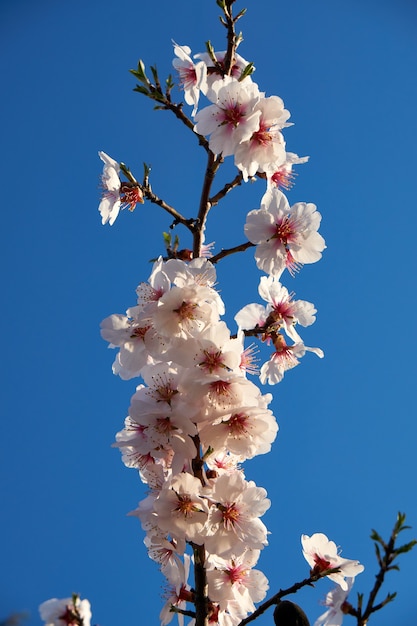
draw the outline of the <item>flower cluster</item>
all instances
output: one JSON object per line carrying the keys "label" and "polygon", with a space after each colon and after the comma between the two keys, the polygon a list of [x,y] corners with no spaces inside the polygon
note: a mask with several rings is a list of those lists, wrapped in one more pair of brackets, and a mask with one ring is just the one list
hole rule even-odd
{"label": "flower cluster", "polygon": [[[314,204],[299,202],[291,206],[282,190],[292,187],[292,167],[309,159],[287,151],[283,135],[290,116],[279,96],[266,96],[252,79],[253,66],[233,50],[218,52],[212,50],[192,56],[190,48],[174,43],[174,65],[193,119],[185,121],[218,165],[231,155],[238,170],[237,183],[258,177],[267,183],[259,208],[248,213],[244,230],[248,241],[242,248],[255,247],[255,263],[266,275],[261,277],[258,292],[267,305],[247,304],[235,316],[238,332],[234,336],[222,319],[226,308],[217,290],[215,265],[205,258],[202,246],[207,213],[188,221],[162,201],[153,199],[145,180],[142,187],[126,168],[102,152],[104,196],[99,207],[104,222],[114,223],[120,208],[128,204],[132,208],[145,197],[165,208],[180,223],[190,228],[194,238],[194,250],[180,256],[167,247],[168,258],[158,258],[147,281],[137,286],[137,302],[123,314],[110,315],[101,323],[101,335],[117,352],[112,371],[123,379],[143,378],[133,395],[123,429],[117,434],[114,446],[120,449],[125,466],[136,469],[149,492],[132,514],[140,519],[150,558],[157,562],[169,585],[168,598],[160,614],[161,624],[168,624],[176,611],[181,625],[185,613],[189,615],[188,603],[201,604],[202,594],[206,609],[204,620],[196,615],[197,622],[235,626],[255,610],[255,604],[265,597],[269,583],[262,572],[254,568],[267,541],[268,531],[261,518],[270,505],[265,490],[246,478],[241,463],[270,450],[279,428],[269,406],[273,396],[263,393],[247,376],[255,372],[251,349],[243,347],[245,336],[256,337],[272,347],[270,359],[260,367],[260,383],[277,384],[308,350],[322,358],[322,349],[306,347],[295,325],[306,327],[315,322],[316,309],[312,303],[296,299],[280,281],[286,269],[293,277],[304,264],[318,262],[326,245],[318,230],[321,218]],[[184,122],[182,106],[172,104],[169,88],[164,96],[154,67],[155,86],[150,83],[141,61],[135,74],[142,84],[137,90],[158,101],[158,108],[173,109]],[[209,191],[212,180],[206,178],[201,206],[209,205]],[[353,577],[361,569],[344,563],[340,570]],[[329,574],[344,587],[344,575],[333,571]],[[129,184],[119,182],[120,169],[129,176]],[[307,559],[310,554],[308,540],[303,535],[303,546]],[[341,560],[329,559],[328,568],[339,567]],[[188,583],[188,576],[193,567],[196,585]],[[196,582],[202,569],[204,584]],[[210,104],[201,107],[203,96]]]}
{"label": "flower cluster", "polygon": [[267,541],[267,530],[260,518],[270,505],[265,490],[246,480],[240,465],[244,460],[269,451],[279,429],[269,406],[271,394],[262,395],[258,387],[247,378],[245,352],[240,338],[234,338],[220,317],[224,312],[224,304],[214,286],[216,279],[215,267],[206,259],[199,258],[187,263],[176,259],[156,261],[148,281],[137,287],[137,303],[123,315],[111,315],[102,322],[101,335],[114,347],[120,347],[112,370],[126,380],[140,375],[146,384],[140,384],[132,398],[124,429],[117,434],[115,445],[121,450],[126,465],[137,469],[151,491],[134,512],[142,522],[150,557],[158,562],[174,591],[161,615],[162,624],[167,623],[172,616],[168,607],[193,599],[186,577],[188,571],[186,545],[203,546],[211,610],[219,623],[236,624],[254,609],[254,603],[262,599],[269,587],[262,572],[252,569]]}

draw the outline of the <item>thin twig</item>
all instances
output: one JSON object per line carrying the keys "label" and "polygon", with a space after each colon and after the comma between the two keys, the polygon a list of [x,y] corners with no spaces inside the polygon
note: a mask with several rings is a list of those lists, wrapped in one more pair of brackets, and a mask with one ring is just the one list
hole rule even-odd
{"label": "thin twig", "polygon": [[329,572],[326,573],[314,574],[300,582],[293,585],[287,589],[281,590],[269,599],[263,603],[249,616],[241,621],[237,626],[244,626],[257,618],[269,608],[279,602],[282,597],[295,593],[304,586],[311,586],[321,578],[328,574]]}
{"label": "thin twig", "polygon": [[222,189],[209,199],[211,206],[217,205],[221,199],[225,197],[230,191],[241,184],[243,180],[243,176],[241,172],[235,176],[235,178],[231,182],[226,184]]}
{"label": "thin twig", "polygon": [[233,63],[235,59],[236,45],[235,20],[233,19],[232,12],[232,5],[235,0],[226,0],[224,11],[225,19],[226,17],[227,39],[227,49],[226,54],[224,60],[224,69],[225,75],[229,76],[231,74]]}
{"label": "thin twig", "polygon": [[228,249],[222,249],[219,253],[214,256],[210,258],[210,262],[214,264],[218,262],[221,259],[235,253],[244,251],[251,247],[253,247],[256,245],[249,241],[245,243]]}

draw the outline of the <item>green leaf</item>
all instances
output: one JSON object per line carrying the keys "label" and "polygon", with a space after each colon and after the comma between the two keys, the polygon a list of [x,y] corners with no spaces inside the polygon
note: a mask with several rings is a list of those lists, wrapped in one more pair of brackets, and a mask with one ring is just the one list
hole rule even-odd
{"label": "green leaf", "polygon": [[385,547],[385,543],[381,536],[373,529],[372,530],[370,537],[373,540],[378,542],[384,547]]}
{"label": "green leaf", "polygon": [[380,549],[377,543],[374,543],[374,544],[376,555],[377,560],[380,567],[382,567],[382,560],[380,552]]}
{"label": "green leaf", "polygon": [[239,78],[239,81],[241,81],[245,78],[253,73],[255,69],[254,64],[251,62],[243,69]]}
{"label": "green leaf", "polygon": [[169,233],[163,232],[163,237],[165,246],[167,249],[170,248],[171,242],[171,236]]}
{"label": "green leaf", "polygon": [[153,78],[156,84],[159,84],[159,79],[158,75],[157,68],[156,66],[150,66],[151,71],[153,76]]}
{"label": "green leaf", "polygon": [[136,70],[128,70],[141,82],[148,84],[149,82],[145,72],[145,66],[141,59],[140,61],[139,59],[138,64],[138,65]]}
{"label": "green leaf", "polygon": [[398,555],[402,553],[406,553],[410,551],[417,543],[417,540],[413,540],[408,543],[400,547],[395,550],[396,555]]}
{"label": "green leaf", "polygon": [[247,10],[248,9],[244,8],[236,15],[235,20],[236,21],[242,17],[244,16],[247,11]]}
{"label": "green leaf", "polygon": [[138,92],[144,95],[149,96],[150,94],[149,90],[145,87],[140,85],[136,85],[134,89],[132,90]]}

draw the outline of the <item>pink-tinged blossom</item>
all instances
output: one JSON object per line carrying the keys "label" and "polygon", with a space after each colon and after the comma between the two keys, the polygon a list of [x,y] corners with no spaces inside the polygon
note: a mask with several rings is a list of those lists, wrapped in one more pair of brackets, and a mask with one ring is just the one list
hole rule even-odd
{"label": "pink-tinged blossom", "polygon": [[286,152],[286,159],[284,163],[278,167],[268,179],[268,182],[272,185],[287,190],[291,189],[294,183],[295,174],[292,170],[293,165],[307,162],[309,158],[308,156],[304,157],[299,157],[296,153]]}
{"label": "pink-tinged blossom", "polygon": [[211,600],[219,604],[220,609],[225,610],[229,609],[230,613],[242,619],[255,610],[254,604],[263,600],[269,587],[267,578],[261,571],[252,569],[259,559],[260,550],[247,550],[243,554],[226,559],[213,555],[208,556],[208,569],[207,573],[208,587],[208,594]]}
{"label": "pink-tinged blossom", "polygon": [[193,368],[193,378],[205,382],[211,379],[227,379],[232,371],[238,371],[241,359],[242,346],[240,340],[230,338],[230,332],[226,324],[220,321],[205,329],[194,338],[190,338],[185,341],[173,342],[172,351],[166,355],[187,368]]}
{"label": "pink-tinged blossom", "polygon": [[306,535],[302,535],[301,539],[303,554],[310,566],[311,570],[314,574],[320,574],[330,569],[339,569],[340,572],[327,575],[329,579],[340,586],[342,590],[348,591],[348,584],[344,577],[354,577],[364,571],[364,566],[357,561],[343,558],[339,556],[336,544],[328,539],[326,535],[322,533],[316,533],[311,536]]}
{"label": "pink-tinged blossom", "polygon": [[164,265],[162,257],[158,257],[160,258],[155,262],[150,276],[147,282],[143,282],[138,285],[136,292],[138,297],[137,301],[139,309],[137,310],[145,312],[143,314],[151,315],[157,306],[159,300],[165,292],[169,291],[170,287],[170,281],[164,270]]}
{"label": "pink-tinged blossom", "polygon": [[315,621],[314,626],[341,626],[345,614],[347,614],[350,607],[349,603],[347,603],[347,597],[353,585],[354,578],[346,578],[347,589],[343,590],[340,586],[337,586],[327,594],[324,603],[324,605],[329,609],[324,613]]}
{"label": "pink-tinged blossom", "polygon": [[262,549],[267,543],[267,529],[259,518],[270,507],[270,501],[266,497],[266,490],[256,486],[253,481],[247,482],[241,472],[237,471],[233,474],[223,474],[213,481],[213,483],[205,488],[205,494],[211,505],[207,524],[208,530],[204,543],[208,552],[227,558],[240,555],[247,549]]}
{"label": "pink-tinged blossom", "polygon": [[177,58],[173,60],[172,64],[179,74],[180,84],[184,90],[184,96],[185,102],[193,107],[192,116],[196,114],[199,98],[200,90],[203,94],[207,92],[207,67],[203,61],[194,63],[190,57],[191,49],[187,46],[181,46],[173,42],[174,48],[174,52]]}
{"label": "pink-tinged blossom", "polygon": [[199,111],[195,117],[196,123],[194,129],[198,134],[210,135],[209,144],[211,150],[216,154],[222,153],[224,157],[235,153],[237,146],[243,141],[248,140],[259,127],[259,121],[261,114],[261,110],[254,110],[261,95],[256,84],[251,82],[241,82],[228,76],[223,79],[215,82],[212,89],[215,99],[215,103]]}
{"label": "pink-tinged blossom", "polygon": [[269,188],[261,200],[261,209],[249,211],[245,227],[245,234],[252,243],[256,244],[255,258],[258,268],[279,279],[286,267],[292,275],[300,269],[303,264],[313,263],[319,260],[325,247],[324,239],[317,231],[320,225],[321,216],[313,203],[297,203],[290,208],[287,198],[278,188]]}
{"label": "pink-tinged blossom", "polygon": [[158,527],[176,539],[183,539],[194,542],[200,545],[204,543],[205,526],[207,521],[208,509],[206,499],[201,497],[202,486],[200,480],[188,473],[184,472],[173,477],[171,481],[165,484],[154,504],[154,509],[157,515]]}
{"label": "pink-tinged blossom", "polygon": [[157,308],[153,313],[152,318],[155,329],[159,334],[168,338],[179,337],[185,339],[202,330],[210,324],[218,320],[218,313],[217,308],[208,301],[212,295],[212,290],[207,287],[201,287],[197,285],[192,286],[178,287],[174,286],[159,299]]}
{"label": "pink-tinged blossom", "polygon": [[286,371],[295,367],[299,364],[299,358],[303,357],[306,351],[313,352],[322,359],[324,355],[322,350],[318,348],[313,348],[305,346],[302,342],[296,343],[291,346],[287,345],[284,336],[280,333],[273,332],[269,337],[272,341],[275,348],[274,352],[268,361],[262,365],[260,372],[260,380],[262,384],[268,383],[272,385],[279,383],[283,378]]}
{"label": "pink-tinged blossom", "polygon": [[59,599],[53,598],[42,603],[39,608],[41,619],[45,622],[45,626],[76,626],[80,623],[80,619],[82,619],[83,626],[90,626],[91,616],[92,618],[90,603],[87,599],[81,600],[76,594],[71,598]]}
{"label": "pink-tinged blossom", "polygon": [[199,404],[200,408],[200,417],[198,421],[212,420],[228,411],[233,411],[243,406],[258,406],[262,397],[258,386],[240,374],[232,373],[228,379],[217,379],[205,384],[197,383],[192,379],[184,382],[184,389],[193,403]]}
{"label": "pink-tinged blossom", "polygon": [[235,153],[235,164],[242,172],[245,181],[254,176],[257,172],[265,173],[270,177],[278,168],[286,162],[285,142],[281,130],[285,126],[290,114],[284,107],[282,99],[277,96],[273,96],[266,98],[261,98],[255,107],[254,111],[260,111],[259,126],[248,140],[240,143],[237,147]]}
{"label": "pink-tinged blossom", "polygon": [[[172,606],[182,610],[186,610],[187,602],[193,601],[194,595],[190,587],[187,582],[190,568],[190,559],[189,555],[184,555],[184,564],[180,563],[176,563],[169,571],[169,588],[166,593],[166,602],[160,613],[161,626],[165,626],[166,624],[170,623],[175,614],[171,609]],[[184,622],[184,616],[177,612],[178,622],[179,626],[183,626]]]}
{"label": "pink-tinged blossom", "polygon": [[235,319],[240,329],[249,330],[258,327],[263,330],[262,340],[268,339],[268,335],[283,328],[288,336],[295,342],[302,341],[295,328],[297,323],[305,327],[314,323],[316,310],[311,302],[293,299],[295,294],[291,293],[275,278],[271,276],[261,276],[258,290],[261,297],[268,303],[267,308],[255,303],[247,305],[236,314]]}
{"label": "pink-tinged blossom", "polygon": [[103,195],[99,207],[103,225],[107,223],[113,225],[121,209],[127,208],[131,211],[135,210],[136,204],[144,202],[141,190],[138,186],[127,182],[122,182],[119,177],[120,168],[119,163],[114,160],[103,151],[99,151],[99,156],[104,164],[102,176]]}
{"label": "pink-tinged blossom", "polygon": [[145,336],[150,328],[145,322],[120,314],[114,314],[104,319],[101,323],[101,336],[110,343],[109,348],[121,347],[113,366],[113,373],[120,376],[123,379],[127,380],[140,375],[142,368],[147,364],[153,361],[145,344]]}
{"label": "pink-tinged blossom", "polygon": [[278,431],[278,426],[272,413],[269,409],[258,407],[242,407],[231,413],[227,413],[211,422],[205,423],[200,430],[200,440],[204,450],[212,449],[214,455],[228,451],[244,460],[252,458],[257,455],[268,453]]}

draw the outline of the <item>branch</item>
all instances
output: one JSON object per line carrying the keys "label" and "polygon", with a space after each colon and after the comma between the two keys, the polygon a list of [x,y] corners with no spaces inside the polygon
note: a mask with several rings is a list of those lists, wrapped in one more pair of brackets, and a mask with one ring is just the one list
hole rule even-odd
{"label": "branch", "polygon": [[166,90],[164,94],[160,83],[156,66],[151,66],[151,69],[155,84],[151,83],[145,71],[145,66],[142,60],[139,60],[138,65],[136,70],[129,70],[142,84],[135,87],[134,91],[142,94],[157,102],[155,109],[163,109],[172,111],[179,120],[198,137],[199,143],[208,153],[209,147],[207,139],[202,135],[195,132],[193,121],[185,115],[182,109],[183,103],[176,104],[172,102],[170,92],[173,85],[171,75],[166,82]]}
{"label": "branch", "polygon": [[148,176],[150,169],[149,167],[145,165],[145,175],[143,184],[139,183],[130,170],[124,163],[120,163],[120,168],[123,173],[133,185],[137,186],[141,191],[144,197],[151,202],[156,204],[169,213],[174,219],[174,224],[182,224],[193,233],[195,229],[195,221],[192,219],[187,219],[173,207],[153,193],[149,181]]}
{"label": "branch", "polygon": [[196,612],[195,613],[195,626],[205,626],[208,613],[208,588],[205,564],[205,549],[204,545],[200,545],[192,544],[194,556],[194,569],[195,591],[195,600],[194,600]]}
{"label": "branch", "polygon": [[341,571],[337,568],[332,570],[327,570],[317,574],[313,574],[309,577],[298,583],[296,583],[287,589],[281,590],[269,599],[263,603],[249,616],[241,621],[237,626],[244,626],[257,618],[273,605],[278,603],[282,597],[295,593],[304,586],[314,586],[313,583],[335,571]]}
{"label": "branch", "polygon": [[230,182],[226,184],[220,191],[209,199],[211,206],[217,205],[219,201],[223,198],[233,189],[238,186],[242,184],[243,176],[241,172]]}
{"label": "branch", "polygon": [[221,155],[217,157],[210,149],[208,155],[208,159],[202,190],[200,201],[199,211],[194,232],[194,238],[193,257],[196,258],[200,256],[201,247],[207,216],[211,207],[209,197],[212,184],[217,171],[223,160]]}
{"label": "branch", "polygon": [[[405,520],[405,514],[398,513],[397,520],[387,544],[375,530],[372,531],[371,537],[375,542],[375,547],[377,559],[380,566],[379,572],[376,575],[376,580],[374,586],[369,595],[369,598],[363,615],[360,607],[358,607],[358,626],[364,626],[367,622],[371,614],[381,609],[395,598],[396,593],[389,593],[383,601],[376,605],[374,603],[388,571],[395,569],[399,569],[397,565],[391,565],[398,555],[409,551],[416,545],[417,541],[415,540],[396,548],[395,543],[398,537],[399,533],[406,529],[411,528],[404,524]],[[378,542],[383,550],[382,556]]]}
{"label": "branch", "polygon": [[236,18],[233,18],[232,11],[232,5],[236,0],[225,0],[222,7],[226,19],[222,21],[227,30],[227,49],[223,64],[224,66],[224,71],[225,75],[230,76],[234,60],[235,60],[235,54],[239,39],[236,35],[235,30],[235,24],[244,12],[240,12]]}
{"label": "branch", "polygon": [[210,262],[214,264],[218,262],[221,259],[237,252],[242,252],[246,250],[251,247],[254,247],[256,244],[248,241],[243,244],[227,249],[223,249],[216,255],[210,258]]}

